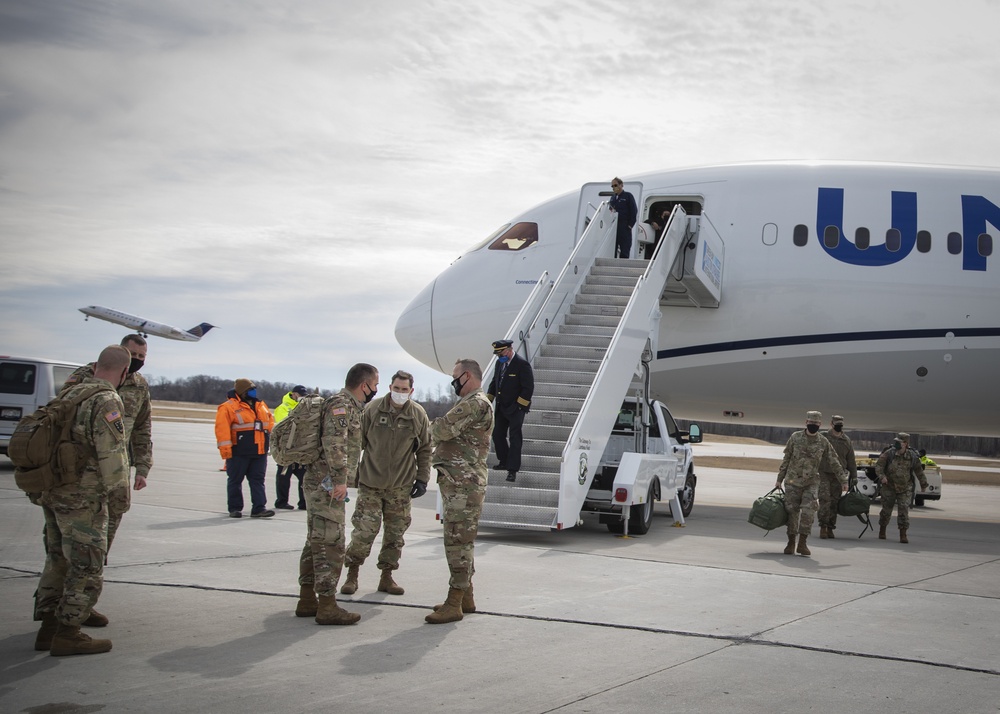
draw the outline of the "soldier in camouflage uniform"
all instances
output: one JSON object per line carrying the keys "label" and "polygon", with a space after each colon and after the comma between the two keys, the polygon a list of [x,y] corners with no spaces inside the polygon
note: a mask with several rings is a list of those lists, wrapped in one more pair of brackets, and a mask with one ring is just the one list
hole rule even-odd
{"label": "soldier in camouflage uniform", "polygon": [[72,428],[72,441],[85,447],[87,458],[83,461],[77,482],[61,485],[49,491],[31,495],[32,501],[44,509],[46,561],[36,592],[36,616],[42,623],[36,638],[35,649],[56,655],[105,653],[112,648],[111,640],[93,639],[80,632],[80,627],[90,614],[100,595],[103,583],[103,568],[107,550],[108,498],[114,490],[128,487],[129,471],[122,401],[115,390],[127,379],[130,355],[122,346],[114,345],[103,350],[94,368],[94,376],[85,379],[62,395],[71,397],[97,386],[104,388],[80,403]]}
{"label": "soldier in camouflage uniform", "polygon": [[[841,468],[836,453],[828,440],[819,433],[822,417],[819,411],[808,411],[806,417],[806,430],[794,432],[787,442],[775,487],[781,489],[783,481],[788,480],[785,489],[785,505],[788,516],[787,532],[788,542],[784,550],[785,555],[797,553],[807,556],[812,555],[807,545],[807,540],[816,512],[821,470],[839,472],[842,491],[847,491],[847,475]],[[798,546],[794,543],[798,534]]]}
{"label": "soldier in camouflage uniform", "polygon": [[[144,364],[148,348],[146,340],[140,334],[128,334],[120,343],[130,354],[129,376],[117,391],[124,405],[123,414],[127,451],[130,465],[135,468],[135,477],[131,488],[137,491],[145,488],[152,465],[151,415],[151,400],[148,382],[139,372]],[[111,491],[108,495],[108,518],[107,551],[109,552],[124,515],[131,507],[130,485],[127,480],[124,485]],[[79,368],[68,378],[63,389],[63,395],[72,387],[93,376],[95,364],[91,363]],[[88,616],[82,625],[93,627],[104,627],[110,622],[105,615],[95,611]]]}
{"label": "soldier in camouflage uniform", "polygon": [[345,556],[345,501],[348,483],[354,483],[361,449],[361,421],[363,406],[375,396],[378,384],[378,370],[371,365],[360,362],[349,369],[343,390],[325,401],[322,407],[322,457],[307,468],[303,483],[307,509],[307,540],[300,558],[300,596],[295,613],[299,617],[314,616],[319,625],[349,625],[357,622],[361,615],[344,610],[337,605],[335,595]]}
{"label": "soldier in camouflage uniform", "polygon": [[411,499],[424,495],[430,472],[431,445],[429,420],[422,406],[412,400],[413,378],[408,372],[398,371],[392,378],[389,394],[370,403],[364,410],[361,426],[361,445],[363,457],[357,472],[358,497],[352,519],[353,532],[346,556],[347,575],[341,594],[353,594],[358,588],[359,569],[369,555],[374,541],[384,520],[384,530],[378,565],[381,574],[378,591],[396,595],[403,595],[405,590],[393,580],[393,571],[398,569],[406,531],[411,523]]}
{"label": "soldier in camouflage uniform", "polygon": [[901,543],[908,543],[909,513],[909,505],[913,495],[913,485],[912,476],[916,477],[921,486],[921,492],[926,491],[928,483],[924,474],[924,467],[917,452],[909,447],[909,433],[899,432],[896,437],[892,448],[886,449],[880,456],[876,464],[876,474],[880,481],[881,507],[879,522],[880,527],[879,538],[885,540],[887,526],[891,519],[893,507],[898,507],[897,518]]}
{"label": "soldier in camouflage uniform", "polygon": [[437,480],[443,503],[442,520],[445,552],[450,572],[449,590],[446,601],[425,617],[426,622],[437,624],[461,620],[464,613],[475,612],[472,583],[474,572],[474,546],[487,483],[487,457],[493,424],[493,414],[490,402],[481,389],[482,373],[480,365],[470,358],[455,362],[452,385],[460,399],[446,415],[435,420],[430,428],[434,445],[433,466],[438,472]]}
{"label": "soldier in camouflage uniform", "polygon": [[844,420],[843,416],[834,416],[831,421],[831,429],[820,433],[829,440],[836,453],[841,467],[835,472],[825,470],[821,471],[819,490],[819,509],[820,539],[833,538],[838,515],[837,508],[842,492],[841,476],[845,469],[848,473],[849,485],[857,482],[857,471],[855,454],[851,440],[843,431]]}

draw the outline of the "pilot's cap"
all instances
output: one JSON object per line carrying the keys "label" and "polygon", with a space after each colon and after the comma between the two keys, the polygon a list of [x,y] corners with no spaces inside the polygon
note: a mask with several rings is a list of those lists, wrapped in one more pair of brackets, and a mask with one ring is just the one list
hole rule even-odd
{"label": "pilot's cap", "polygon": [[822,422],[822,416],[821,412],[817,411],[808,411],[806,415],[806,420],[809,421]]}
{"label": "pilot's cap", "polygon": [[256,385],[250,379],[244,378],[239,378],[235,380],[234,389],[237,395],[242,396],[246,394],[251,389],[255,388]]}
{"label": "pilot's cap", "polygon": [[513,344],[512,340],[497,340],[492,343],[493,351],[495,354],[499,354],[511,347]]}
{"label": "pilot's cap", "polygon": [[904,432],[900,432],[896,434],[896,439],[902,442],[908,443],[910,439],[910,435]]}
{"label": "pilot's cap", "polygon": [[844,424],[844,419],[843,417],[838,415],[834,415],[832,418],[832,422],[834,425],[839,424]]}
{"label": "pilot's cap", "polygon": [[305,396],[309,393],[305,386],[301,385],[296,385],[291,391],[301,396]]}

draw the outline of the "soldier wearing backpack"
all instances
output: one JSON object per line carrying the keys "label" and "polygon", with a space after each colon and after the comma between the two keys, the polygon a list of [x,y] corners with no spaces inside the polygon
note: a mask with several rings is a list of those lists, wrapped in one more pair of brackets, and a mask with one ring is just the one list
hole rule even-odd
{"label": "soldier wearing backpack", "polygon": [[834,531],[836,527],[839,501],[842,495],[842,476],[844,471],[848,471],[849,485],[857,482],[857,474],[856,457],[850,437],[843,430],[844,420],[842,416],[836,415],[832,417],[830,430],[822,431],[821,435],[827,438],[837,455],[841,467],[835,472],[827,470],[821,471],[819,490],[819,507],[818,516],[821,539],[835,538]]}
{"label": "soldier wearing backpack", "polygon": [[882,504],[879,519],[879,539],[885,539],[887,526],[891,519],[893,507],[897,508],[897,521],[899,529],[899,543],[908,543],[909,509],[913,486],[913,477],[917,478],[921,486],[921,492],[926,491],[928,484],[918,452],[909,448],[909,433],[900,432],[896,436],[892,447],[886,449],[880,456],[876,464],[876,474],[881,484],[880,494]]}
{"label": "soldier wearing backpack", "polygon": [[29,494],[32,501],[44,509],[46,561],[36,592],[36,617],[42,623],[35,642],[35,651],[49,651],[52,656],[103,653],[113,648],[109,639],[92,639],[79,630],[100,597],[103,583],[103,566],[107,550],[108,494],[116,489],[128,487],[130,475],[126,444],[126,429],[123,418],[124,405],[116,390],[127,380],[131,355],[121,345],[112,345],[102,351],[94,367],[94,374],[50,402],[50,406],[61,400],[71,401],[83,394],[89,395],[79,403],[72,418],[70,441],[80,452],[75,474],[62,474],[61,482],[48,490]]}
{"label": "soldier wearing backpack", "polygon": [[[291,485],[291,476],[296,476],[298,483],[298,497],[297,504],[300,511],[306,509],[302,484],[306,467],[298,463],[292,462],[285,464],[279,463],[275,478],[276,498],[273,506],[278,509],[295,510],[294,506],[289,503],[289,496]],[[275,408],[274,413],[275,426],[281,423],[298,404],[301,398],[310,394],[304,385],[297,385],[284,396],[280,405]],[[272,455],[277,460],[272,444]]]}

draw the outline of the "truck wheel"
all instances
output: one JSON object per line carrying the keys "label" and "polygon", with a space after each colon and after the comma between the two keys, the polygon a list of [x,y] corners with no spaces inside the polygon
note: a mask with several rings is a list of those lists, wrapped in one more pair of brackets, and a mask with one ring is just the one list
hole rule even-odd
{"label": "truck wheel", "polygon": [[685,484],[679,495],[682,513],[686,519],[691,514],[695,500],[696,478],[693,471],[689,470],[686,479]]}
{"label": "truck wheel", "polygon": [[638,507],[633,506],[631,510],[629,521],[629,534],[644,535],[649,531],[652,524],[654,507],[655,487],[655,483],[651,483],[648,490],[645,502]]}

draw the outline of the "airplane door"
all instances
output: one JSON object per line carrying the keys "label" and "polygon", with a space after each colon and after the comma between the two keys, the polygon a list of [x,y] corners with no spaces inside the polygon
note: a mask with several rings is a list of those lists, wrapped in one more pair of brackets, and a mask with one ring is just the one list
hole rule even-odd
{"label": "airplane door", "polygon": [[[574,246],[589,224],[590,219],[594,216],[600,203],[608,201],[613,194],[610,179],[605,182],[596,182],[584,184],[581,189],[574,239]],[[642,195],[643,183],[624,181],[624,190],[632,194],[639,209],[640,215],[637,219],[637,225],[641,217]]]}

